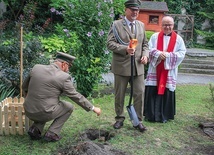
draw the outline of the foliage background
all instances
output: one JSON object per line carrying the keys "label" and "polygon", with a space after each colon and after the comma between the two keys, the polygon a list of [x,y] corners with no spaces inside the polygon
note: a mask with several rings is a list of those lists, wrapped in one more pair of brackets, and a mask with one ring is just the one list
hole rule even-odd
{"label": "foliage background", "polygon": [[98,83],[102,79],[101,74],[109,70],[108,65],[110,62],[109,52],[106,47],[106,43],[108,31],[112,21],[113,21],[114,15],[113,5],[112,1],[108,0],[104,1],[102,0],[72,1],[73,0],[61,1],[57,0],[51,4],[54,8],[59,9],[62,14],[64,20],[63,25],[68,32],[74,31],[78,37],[80,41],[80,46],[78,50],[67,51],[71,54],[76,56],[77,58],[72,69],[75,72],[74,77],[77,84],[77,88],[84,96],[89,96],[93,89]]}
{"label": "foliage background", "polygon": [[[195,47],[200,47],[212,49],[214,48],[214,43],[213,45],[214,39],[214,14],[213,10],[214,6],[214,1],[212,0],[207,0],[203,1],[199,0],[164,0],[167,4],[169,9],[169,13],[172,14],[181,14],[181,10],[184,8],[186,10],[186,14],[189,15],[194,15],[194,42],[193,42]],[[202,46],[204,45],[197,44],[197,39],[198,35],[199,35],[203,36],[206,41],[205,47]],[[202,28],[205,21],[206,20],[207,20],[209,24],[209,26],[203,29]],[[157,1],[161,1],[163,0],[159,0]]]}
{"label": "foliage background", "polygon": [[[111,53],[106,48],[106,39],[108,31],[112,21],[119,18],[124,14],[124,4],[125,0],[71,0],[1,0],[7,4],[7,10],[0,19],[0,68],[3,68],[1,72],[1,79],[4,79],[5,83],[10,83],[16,90],[16,95],[18,95],[20,83],[19,78],[20,73],[19,68],[20,66],[19,62],[20,40],[20,27],[24,26],[24,71],[23,76],[25,77],[32,66],[36,63],[43,63],[48,64],[54,57],[57,51],[62,51],[76,56],[77,58],[71,71],[76,83],[78,91],[88,97],[101,79],[101,75],[109,71],[109,69],[111,58]],[[193,46],[213,49],[214,44],[213,25],[214,24],[213,19],[214,17],[213,12],[214,2],[211,0],[202,1],[198,0],[164,0],[168,6],[170,14],[180,14],[183,7],[186,9],[186,14],[194,15],[195,17]],[[197,36],[200,35],[206,39],[206,45],[201,45],[197,44]],[[202,30],[202,25],[206,19],[210,24],[208,28]],[[149,31],[147,34],[151,34]]]}

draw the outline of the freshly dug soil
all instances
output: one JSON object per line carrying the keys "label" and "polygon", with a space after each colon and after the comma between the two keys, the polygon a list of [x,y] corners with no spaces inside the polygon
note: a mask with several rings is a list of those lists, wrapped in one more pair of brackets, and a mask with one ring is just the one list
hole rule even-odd
{"label": "freshly dug soil", "polygon": [[81,136],[80,134],[79,140],[76,144],[68,146],[58,151],[58,155],[129,155],[125,152],[120,150],[117,150],[108,145],[107,141],[114,137],[114,134],[112,134],[106,131],[102,130],[92,129],[87,129]]}
{"label": "freshly dug soil", "polygon": [[112,149],[111,146],[99,143],[95,143],[91,141],[83,141],[85,142],[81,142],[76,145],[68,147],[67,149],[64,149],[58,152],[58,155],[129,155],[119,150]]}

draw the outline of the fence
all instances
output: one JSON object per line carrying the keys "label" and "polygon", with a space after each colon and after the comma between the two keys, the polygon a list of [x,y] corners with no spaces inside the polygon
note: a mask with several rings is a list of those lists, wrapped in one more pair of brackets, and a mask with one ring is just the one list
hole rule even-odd
{"label": "fence", "polygon": [[24,133],[24,132],[28,131],[29,127],[33,122],[28,118],[25,115],[24,109],[23,107],[24,99],[22,96],[20,99],[16,98],[7,98],[0,102],[0,135],[10,135],[8,134],[17,135],[15,134],[23,135]]}

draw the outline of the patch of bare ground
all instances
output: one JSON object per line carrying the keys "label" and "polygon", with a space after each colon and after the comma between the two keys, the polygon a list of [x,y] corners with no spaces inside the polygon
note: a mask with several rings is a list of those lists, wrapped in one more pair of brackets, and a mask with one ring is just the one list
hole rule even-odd
{"label": "patch of bare ground", "polygon": [[211,141],[213,141],[213,144],[209,145],[205,144],[201,144],[199,138],[195,136],[191,136],[191,143],[186,147],[184,151],[188,153],[189,154],[196,155],[194,154],[209,155],[214,155],[214,126],[213,119],[205,119],[202,117],[198,117],[198,116],[194,118],[199,122],[197,129],[196,127],[190,127],[190,126],[185,129],[188,131],[194,133],[198,133],[198,135],[204,135],[206,137],[210,138]]}
{"label": "patch of bare ground", "polygon": [[81,134],[77,143],[72,145],[66,146],[65,148],[58,150],[58,155],[129,155],[125,152],[113,148],[106,142],[109,140],[113,137],[114,137],[114,134],[108,132],[108,131],[93,129],[88,129],[82,134]]}
{"label": "patch of bare ground", "polygon": [[[115,136],[115,133],[112,133],[108,131],[95,129],[87,129],[87,130],[80,134],[79,134],[76,142],[70,143],[63,147],[62,147],[58,150],[56,155],[130,155],[130,153],[125,152],[121,150],[118,150],[112,147],[108,142],[108,140],[109,140]],[[209,145],[200,143],[200,139],[194,135],[193,135],[189,137],[191,138],[190,142],[186,142],[189,144],[183,149],[178,151],[180,155],[181,154],[196,155],[194,154],[207,155],[214,155],[214,143],[213,145]],[[202,134],[205,136],[209,136],[204,133],[199,124],[198,128],[190,126],[185,129],[188,131],[194,133]],[[213,140],[211,137],[209,139]],[[134,136],[136,135],[131,135]]]}

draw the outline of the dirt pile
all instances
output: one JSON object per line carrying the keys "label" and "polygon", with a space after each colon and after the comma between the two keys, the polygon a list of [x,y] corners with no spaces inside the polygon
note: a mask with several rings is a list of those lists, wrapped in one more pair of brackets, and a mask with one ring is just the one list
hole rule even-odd
{"label": "dirt pile", "polygon": [[212,122],[202,122],[204,123],[199,123],[199,127],[203,130],[204,133],[214,140],[214,123]]}
{"label": "dirt pile", "polygon": [[82,134],[81,134],[77,143],[66,147],[67,148],[62,149],[58,151],[58,155],[128,155],[126,152],[112,148],[107,142],[109,140],[116,135],[112,134],[114,133],[109,133],[108,131],[93,129],[88,129]]}

